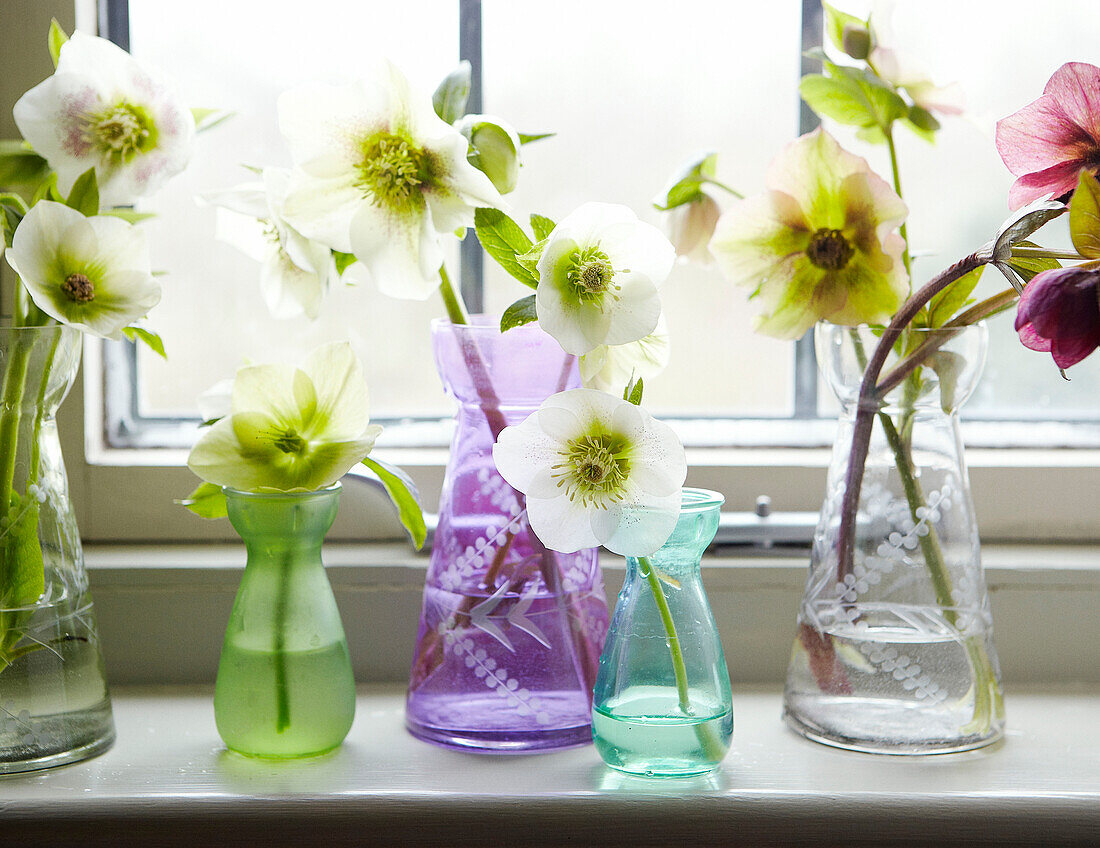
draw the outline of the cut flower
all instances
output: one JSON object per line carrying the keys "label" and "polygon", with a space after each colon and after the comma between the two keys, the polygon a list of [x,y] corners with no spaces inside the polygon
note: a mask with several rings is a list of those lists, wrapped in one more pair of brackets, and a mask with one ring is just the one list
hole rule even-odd
{"label": "cut flower", "polygon": [[203,198],[219,208],[217,235],[219,239],[235,246],[247,255],[262,263],[260,285],[264,300],[273,317],[283,319],[305,316],[311,319],[317,318],[326,293],[339,276],[331,250],[325,245],[306,238],[287,223],[282,213],[291,173],[282,168],[266,168],[261,182],[244,184],[228,191],[209,194]]}
{"label": "cut flower", "polygon": [[81,173],[94,166],[103,206],[125,205],[156,191],[164,182],[185,168],[191,155],[196,125],[191,112],[160,76],[140,65],[124,50],[104,39],[77,32],[62,46],[55,74],[20,97],[12,113],[23,138],[57,171],[59,191],[66,196]]}
{"label": "cut flower", "polygon": [[440,236],[473,224],[474,206],[499,207],[502,198],[488,177],[467,161],[468,145],[466,138],[436,115],[429,96],[414,96],[401,72],[387,61],[370,79],[344,86],[303,86],[284,93],[278,103],[280,127],[290,146],[295,167],[283,210],[284,217],[297,231],[338,251],[354,254],[384,294],[409,299],[426,299],[437,289],[444,256]]}
{"label": "cut flower", "polygon": [[63,204],[51,201],[40,201],[31,208],[16,230],[7,260],[20,277],[34,303],[45,313],[62,323],[104,338],[123,339],[122,330],[146,314],[161,298],[161,287],[151,273],[149,253],[144,233],[136,227],[118,218],[110,216],[87,217]]}
{"label": "cut flower", "polygon": [[904,241],[895,230],[907,216],[907,207],[887,183],[871,171],[866,161],[843,150],[832,137],[819,128],[790,144],[769,166],[766,193],[737,202],[720,218],[710,247],[721,269],[733,283],[754,289],[750,296],[762,299],[766,311],[756,319],[756,330],[780,338],[798,338],[819,319],[845,325],[887,322],[908,293],[908,279],[902,260]]}
{"label": "cut flower", "polygon": [[249,492],[312,491],[330,486],[369,454],[382,428],[369,423],[367,388],[359,362],[346,341],[322,346],[309,355],[300,369],[289,365],[259,365],[240,368],[233,383],[230,415],[216,423],[200,437],[189,455],[188,467],[205,482]]}
{"label": "cut flower", "polygon": [[1096,268],[1073,267],[1046,271],[1035,276],[1026,287],[1018,303],[1015,324],[1021,343],[1029,349],[1051,353],[1055,363],[1062,370],[1086,359],[1100,344],[1100,271]]}
{"label": "cut flower", "polygon": [[602,345],[578,358],[580,374],[585,387],[619,394],[633,380],[639,378],[647,380],[659,374],[667,367],[670,357],[669,331],[663,314],[652,333],[634,342],[614,346]]}
{"label": "cut flower", "polygon": [[623,206],[588,202],[569,215],[551,231],[537,263],[536,311],[541,328],[557,340],[565,352],[580,356],[602,345],[620,345],[639,340],[654,331],[661,311],[658,287],[668,275],[676,258],[672,245],[655,227],[641,222],[631,210]]}
{"label": "cut flower", "polygon": [[1022,109],[998,122],[996,130],[996,148],[1010,172],[1018,178],[1010,189],[1009,204],[1012,210],[1050,194],[1057,198],[1075,191],[1080,169],[1085,168],[1095,176],[1100,175],[1100,68],[1086,63],[1072,62],[1061,66],[1046,84],[1043,95]]}
{"label": "cut flower", "polygon": [[553,395],[522,423],[503,429],[492,452],[499,472],[508,483],[525,494],[530,526],[548,548],[567,553],[598,545],[627,556],[645,556],[659,549],[673,532],[680,510],[682,485],[687,475],[684,448],[672,430],[640,407],[593,389],[576,389]]}

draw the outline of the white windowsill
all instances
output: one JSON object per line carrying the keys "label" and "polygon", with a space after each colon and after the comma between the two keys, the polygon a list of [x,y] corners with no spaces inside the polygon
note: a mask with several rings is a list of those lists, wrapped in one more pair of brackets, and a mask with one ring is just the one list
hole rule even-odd
{"label": "white windowsill", "polygon": [[987,748],[963,754],[908,758],[853,754],[806,741],[782,727],[779,689],[735,687],[736,728],[732,750],[719,771],[708,777],[666,781],[625,777],[605,767],[591,746],[550,754],[496,757],[447,751],[416,741],[403,730],[403,694],[398,686],[361,689],[356,721],[344,746],[326,757],[276,764],[226,753],[215,731],[210,688],[116,689],[113,696],[118,734],[116,746],[97,759],[60,769],[1,779],[5,838],[13,845],[149,846],[242,845],[286,846],[569,845],[629,846],[706,845],[1090,845],[1100,831],[1100,732],[1099,689],[1028,689],[1007,698],[1009,730],[1005,740]]}
{"label": "white windowsill", "polygon": [[[86,545],[86,556],[110,681],[121,684],[206,684],[214,680],[224,631],[244,563],[244,548],[237,545]],[[1007,688],[1032,683],[1085,682],[1100,684],[1095,648],[1100,641],[1100,548],[1093,546],[983,546],[983,559],[991,592],[997,646]],[[353,544],[328,543],[324,555],[343,618],[357,679],[364,682],[401,682],[407,678],[418,621],[427,557],[399,543]],[[704,559],[704,581],[722,639],[734,683],[778,684],[784,679],[808,562],[806,553],[737,554],[725,552]],[[605,554],[601,556],[609,600],[613,604],[622,579],[623,560]]]}

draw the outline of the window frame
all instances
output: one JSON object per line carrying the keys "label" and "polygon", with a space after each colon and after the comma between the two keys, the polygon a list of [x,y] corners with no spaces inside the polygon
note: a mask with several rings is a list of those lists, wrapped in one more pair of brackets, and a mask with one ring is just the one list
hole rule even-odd
{"label": "window frame", "polygon": [[[200,522],[171,502],[194,488],[195,479],[185,466],[185,449],[152,447],[155,435],[181,430],[178,420],[141,416],[133,393],[119,393],[118,369],[137,369],[133,346],[87,339],[82,376],[58,415],[79,522],[85,539],[103,541],[231,540],[232,532],[225,522]],[[986,541],[1095,541],[1091,504],[1100,499],[1100,439],[1088,437],[1090,447],[970,448],[967,453],[979,525]],[[715,447],[689,447],[690,483],[724,491],[731,511],[749,513],[758,495],[770,496],[774,509],[783,513],[802,512],[810,527],[821,501],[830,452],[820,442],[800,447],[732,447],[744,438],[735,435],[711,440]],[[371,488],[350,483],[345,486],[344,508],[331,538],[351,540],[400,538],[401,530],[384,499]],[[426,508],[435,509],[447,456],[446,446],[439,439],[427,447],[382,449],[379,454],[408,468],[424,494]],[[818,378],[811,335],[796,343],[793,410],[789,420],[817,419]],[[480,109],[480,27],[467,27],[464,22],[480,16],[481,0],[461,0],[460,52],[474,67],[471,108]],[[463,293],[472,309],[479,308],[482,252],[472,237],[462,246]],[[106,36],[128,47],[128,0],[98,0],[97,9]],[[804,47],[821,43],[821,10],[819,0],[802,0]],[[51,0],[53,14],[72,27],[73,3]],[[801,103],[800,132],[809,131],[817,118]],[[82,0],[83,19],[87,21],[89,0]],[[138,436],[137,423],[151,427]],[[804,56],[802,71],[813,70]]]}

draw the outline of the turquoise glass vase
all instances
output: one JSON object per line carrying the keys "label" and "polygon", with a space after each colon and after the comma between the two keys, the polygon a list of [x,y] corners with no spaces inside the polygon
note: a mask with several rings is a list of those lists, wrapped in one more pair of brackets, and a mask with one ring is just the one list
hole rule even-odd
{"label": "turquoise glass vase", "polygon": [[673,533],[662,548],[648,557],[627,559],[627,570],[600,660],[594,694],[593,735],[596,748],[609,766],[629,774],[672,777],[702,774],[717,768],[729,749],[733,728],[732,697],[728,672],[717,628],[702,584],[700,568],[702,555],[716,533],[723,496],[703,489],[683,489],[682,511]]}
{"label": "turquoise glass vase", "polygon": [[247,546],[247,564],[228,624],[218,671],[214,703],[217,728],[228,748],[242,754],[259,757],[290,758],[321,754],[340,746],[351,727],[355,708],[355,685],[345,634],[321,556],[322,542],[337,513],[340,488],[338,484],[317,492],[260,494],[226,490],[229,519]]}

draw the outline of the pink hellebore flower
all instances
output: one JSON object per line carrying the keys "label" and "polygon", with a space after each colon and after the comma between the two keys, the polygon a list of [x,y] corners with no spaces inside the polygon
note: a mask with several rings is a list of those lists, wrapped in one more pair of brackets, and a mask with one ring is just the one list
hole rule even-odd
{"label": "pink hellebore flower", "polygon": [[996,143],[999,154],[1012,174],[1018,177],[1009,192],[1009,204],[1012,210],[1050,194],[1057,198],[1072,192],[1076,188],[1079,170],[1086,168],[1096,176],[1100,171],[1100,68],[1086,63],[1073,62],[1065,64],[1055,72],[1047,83],[1042,96],[1022,109],[998,122],[996,130]]}
{"label": "pink hellebore flower", "polygon": [[1068,368],[1089,356],[1100,344],[1100,270],[1080,267],[1073,267],[1041,272],[1026,287],[1018,304],[1015,326],[1022,344],[1029,349],[1052,354],[1055,364],[1061,369]]}

